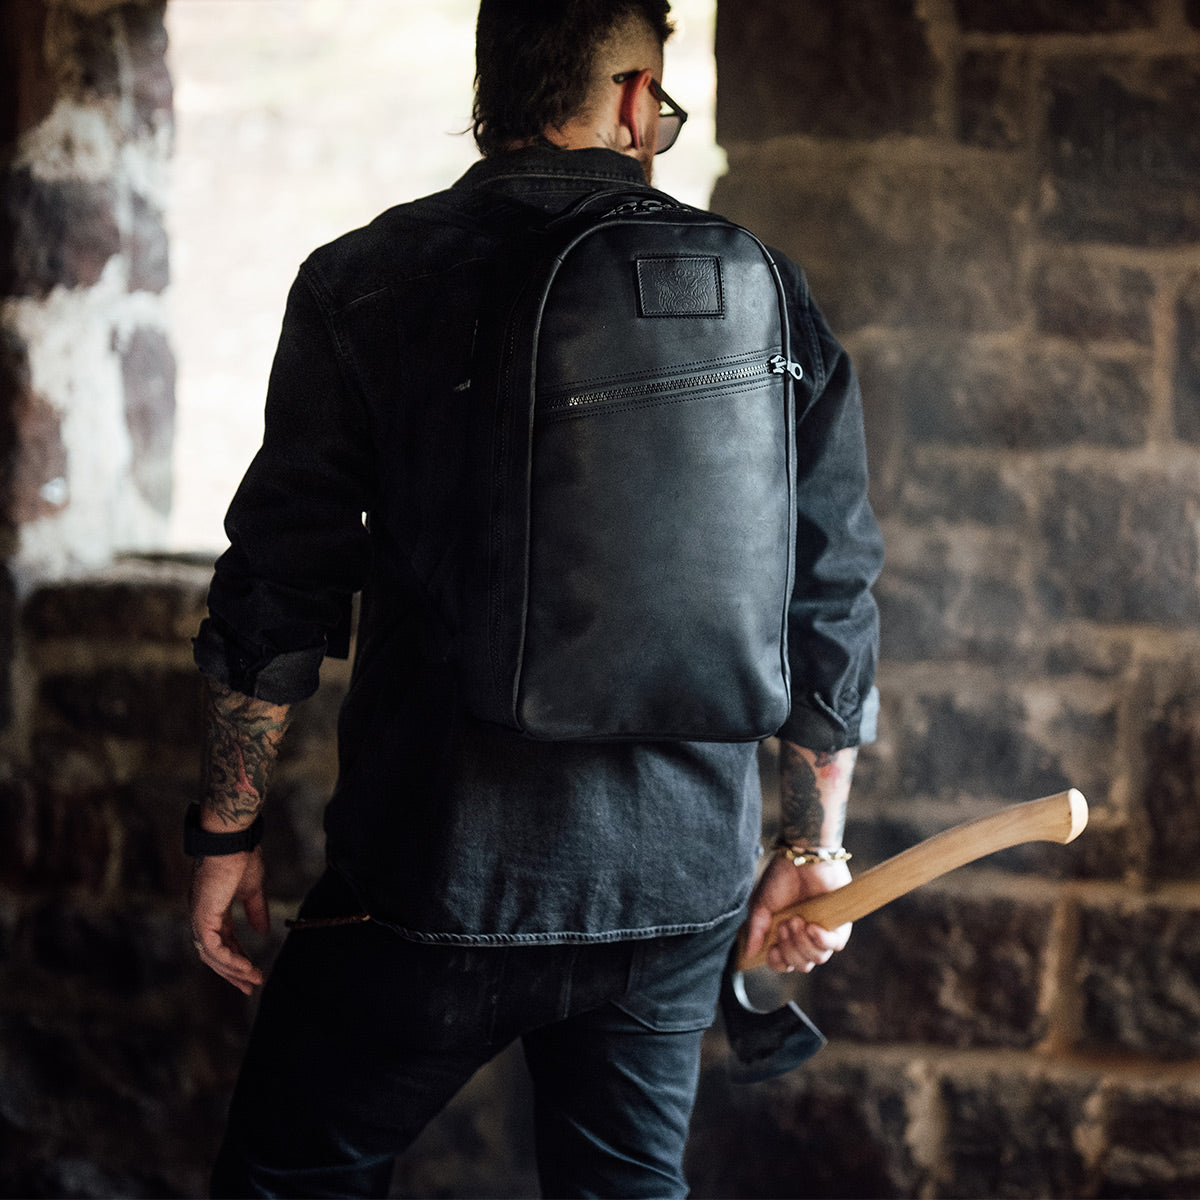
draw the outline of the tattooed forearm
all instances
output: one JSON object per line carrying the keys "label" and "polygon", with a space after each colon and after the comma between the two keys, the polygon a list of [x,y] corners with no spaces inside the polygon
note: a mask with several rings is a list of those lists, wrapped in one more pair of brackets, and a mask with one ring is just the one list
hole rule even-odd
{"label": "tattooed forearm", "polygon": [[262,807],[271,771],[277,758],[280,743],[290,720],[291,707],[248,697],[208,680],[205,708],[206,744],[203,805],[205,814],[232,828],[243,828],[252,821]]}
{"label": "tattooed forearm", "polygon": [[789,842],[817,847],[836,847],[842,841],[850,783],[857,754],[856,748],[848,748],[832,754],[813,752],[783,741],[780,754],[781,812],[781,834]]}

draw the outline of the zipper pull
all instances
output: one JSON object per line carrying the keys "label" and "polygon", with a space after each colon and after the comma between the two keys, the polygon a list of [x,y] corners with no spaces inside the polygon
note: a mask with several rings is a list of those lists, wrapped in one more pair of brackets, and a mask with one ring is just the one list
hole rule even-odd
{"label": "zipper pull", "polygon": [[794,380],[799,381],[803,378],[803,369],[799,363],[786,359],[782,354],[774,354],[768,361],[769,373],[778,375],[789,374]]}

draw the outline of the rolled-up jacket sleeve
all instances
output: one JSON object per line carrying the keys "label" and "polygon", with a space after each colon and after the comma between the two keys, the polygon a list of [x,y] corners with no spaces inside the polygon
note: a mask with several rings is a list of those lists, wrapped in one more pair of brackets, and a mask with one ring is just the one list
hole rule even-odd
{"label": "rolled-up jacket sleeve", "polygon": [[196,663],[206,674],[241,693],[278,703],[298,702],[317,689],[319,665],[326,653],[346,653],[353,595],[363,584],[370,553],[363,515],[371,508],[375,487],[368,418],[338,327],[317,278],[303,268],[290,293],[268,388],[263,441],[228,509],[225,525],[230,547],[217,561],[208,599],[209,614],[193,643]]}
{"label": "rolled-up jacket sleeve", "polygon": [[793,351],[810,375],[797,389],[797,526],[795,582],[789,612],[789,652],[792,694],[791,713],[778,736],[815,751],[832,752],[874,740],[879,698],[874,685],[878,651],[878,611],[871,590],[883,563],[883,543],[868,497],[868,475],[861,394],[852,364],[812,302],[804,278],[796,267],[782,271],[792,311]]}

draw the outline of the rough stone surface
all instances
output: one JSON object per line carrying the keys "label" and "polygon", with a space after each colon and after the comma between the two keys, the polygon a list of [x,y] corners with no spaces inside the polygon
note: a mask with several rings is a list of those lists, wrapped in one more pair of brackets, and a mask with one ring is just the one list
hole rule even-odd
{"label": "rough stone surface", "polygon": [[45,38],[46,8],[41,5],[8,3],[0,5],[0,149],[15,143],[21,134],[44,119],[53,106],[55,95],[54,83],[45,70],[39,68]]}
{"label": "rough stone surface", "polygon": [[1085,5],[1060,3],[1056,0],[1020,0],[999,4],[991,0],[955,0],[955,10],[963,30],[974,32],[1028,34],[1074,33],[1079,34],[1098,34],[1145,28],[1153,23],[1153,0],[1099,0]]}
{"label": "rough stone surface", "polygon": [[1022,317],[1018,250],[1026,223],[1024,184],[1009,165],[973,161],[921,161],[919,155],[890,155],[856,148],[841,152],[813,149],[788,172],[758,158],[745,161],[731,154],[732,171],[715,186],[713,208],[754,228],[766,241],[792,255],[809,273],[817,299],[839,335],[863,326],[989,331],[1010,327]]}
{"label": "rough stone surface", "polygon": [[1071,241],[1104,241],[1136,246],[1167,246],[1200,239],[1200,71],[1194,58],[1058,62],[1050,84],[1050,104],[1047,123],[1049,205],[1044,217],[1047,233]]}
{"label": "rough stone surface", "polygon": [[928,891],[909,895],[858,923],[854,932],[854,954],[837,957],[813,976],[810,1014],[826,1035],[863,1041],[930,1043],[946,1046],[998,1046],[1029,1049],[1044,1035],[1044,1020],[1036,1009],[1050,914],[1047,904],[1008,898]]}
{"label": "rough stone surface", "polygon": [[125,414],[134,450],[133,475],[139,489],[153,508],[165,516],[170,512],[175,401],[175,360],[166,336],[156,329],[140,328],[134,331],[121,357],[125,400]]}
{"label": "rough stone surface", "polygon": [[1149,383],[1151,364],[1103,359],[1093,354],[1049,349],[1028,350],[1018,355],[955,345],[939,347],[912,362],[902,399],[908,413],[909,433],[915,443],[931,442],[1010,449],[1051,448],[1083,442],[1132,448],[1145,442],[1150,406]]}
{"label": "rough stone surface", "polygon": [[1200,909],[1149,903],[1142,905],[1112,908],[1096,904],[1084,907],[1081,921],[1078,970],[1082,1000],[1082,1026],[1078,1043],[1089,1049],[1138,1053],[1166,1059],[1190,1059],[1200,1054]]}
{"label": "rough stone surface", "polygon": [[954,523],[969,522],[992,528],[1010,528],[1020,526],[1028,516],[1028,504],[1022,491],[1007,480],[1000,464],[925,459],[913,457],[901,485],[895,514],[918,526],[933,520]]}
{"label": "rough stone surface", "polygon": [[203,604],[211,576],[211,566],[195,566],[167,561],[121,564],[101,574],[67,584],[46,583],[30,596],[22,611],[24,629],[35,640],[77,638],[83,633],[87,638],[177,644],[195,633],[204,611]]}
{"label": "rough stone surface", "polygon": [[52,404],[29,388],[21,394],[13,413],[18,425],[12,483],[10,517],[18,525],[57,513],[68,501],[65,484],[68,467],[68,457],[62,434],[62,415]]}
{"label": "rough stone surface", "polygon": [[824,1074],[816,1061],[780,1080],[748,1087],[731,1083],[724,1063],[712,1060],[703,1072],[692,1128],[691,1148],[686,1164],[695,1197],[856,1197],[914,1195],[920,1173],[905,1144],[906,1102],[911,1086],[895,1065],[877,1069],[845,1067]]}
{"label": "rough stone surface", "polygon": [[[172,89],[165,59],[164,0],[70,3],[31,0],[4,8],[17,37],[7,52],[18,76],[9,89],[22,109],[13,122],[18,135],[0,170],[0,296],[23,301],[3,308],[3,334],[20,329],[33,378],[21,402],[10,508],[23,530],[19,545],[23,571],[35,576],[77,570],[82,564],[99,565],[117,549],[145,547],[164,536],[170,497],[170,411],[173,370],[160,352],[151,372],[134,329],[161,329],[167,317],[160,301],[168,281],[166,236],[162,210],[172,129]],[[130,412],[134,447],[121,440],[121,417]],[[132,360],[118,361],[131,336],[135,341]]]}
{"label": "rough stone surface", "polygon": [[1065,1082],[1008,1072],[974,1076],[949,1077],[941,1083],[941,1099],[946,1115],[946,1152],[952,1188],[938,1191],[937,1195],[989,1197],[1061,1196],[1077,1194],[1078,1181],[1088,1176],[1087,1163],[1074,1137],[1093,1089],[1085,1083]]}
{"label": "rough stone surface", "polygon": [[1137,697],[1143,716],[1141,749],[1143,769],[1134,801],[1134,812],[1139,821],[1139,832],[1146,849],[1146,873],[1153,879],[1194,879],[1200,854],[1200,747],[1200,664],[1194,656],[1181,656],[1169,662],[1145,667],[1144,691]]}
{"label": "rough stone surface", "polygon": [[175,914],[156,904],[139,910],[127,905],[116,911],[63,898],[49,902],[31,914],[29,933],[33,963],[52,974],[98,991],[122,995],[137,995],[179,980],[194,958],[188,931],[175,919]]}
{"label": "rough stone surface", "polygon": [[1034,292],[1040,330],[1081,342],[1109,344],[1126,341],[1143,346],[1152,345],[1152,309],[1156,294],[1154,279],[1149,272],[1137,268],[1096,263],[1081,257],[1053,257],[1042,264],[1037,274]]}
{"label": "rough stone surface", "polygon": [[1200,591],[1197,587],[1197,550],[1194,513],[1200,500],[1195,490],[1152,473],[1125,481],[1096,470],[1064,471],[1054,473],[1043,509],[1040,533],[1046,559],[1040,578],[1045,603],[1054,617],[1080,617],[1104,622],[1145,621],[1173,628],[1194,625],[1200,616]]}
{"label": "rough stone surface", "polygon": [[1102,1159],[1102,1185],[1095,1194],[1101,1197],[1162,1197],[1171,1200],[1188,1200],[1200,1193],[1200,1097],[1195,1088],[1162,1085],[1113,1096],[1109,1104],[1107,1125],[1111,1140]]}
{"label": "rough stone surface", "polygon": [[1024,590],[1005,577],[991,574],[966,575],[939,562],[935,554],[931,562],[892,568],[878,586],[877,597],[881,613],[881,650],[888,658],[897,661],[942,660],[967,657],[980,661],[1012,662],[1021,655],[1013,640],[1013,630],[1022,626],[1029,605]]}
{"label": "rough stone surface", "polygon": [[1051,741],[1031,719],[1027,706],[1019,696],[994,693],[974,697],[935,693],[906,697],[904,715],[906,726],[899,785],[904,795],[922,795],[949,799],[960,793],[979,798],[990,796],[1042,796],[1062,791],[1072,783],[1063,768],[1064,747]]}
{"label": "rough stone surface", "polygon": [[[817,0],[767,0],[750,6],[718,6],[716,42],[719,68],[742,78],[738,90],[717,93],[718,139],[723,142],[754,141],[781,135],[802,134],[823,137],[879,137],[887,134],[923,132],[931,125],[937,66],[912,0],[903,0],[881,7],[866,0],[846,0],[834,6]],[[765,46],[788,46],[787,53],[763,54]]]}
{"label": "rough stone surface", "polygon": [[988,51],[968,51],[963,55],[958,68],[958,136],[966,144],[989,150],[1014,150],[1028,139],[1029,99],[1031,89],[1030,60],[1026,54]]}
{"label": "rough stone surface", "polygon": [[111,795],[95,790],[83,793],[65,794],[35,785],[26,777],[0,784],[0,827],[8,831],[0,850],[0,883],[16,889],[75,888],[94,893],[102,891],[109,882],[110,865],[116,852],[122,809],[118,788]]}
{"label": "rough stone surface", "polygon": [[36,179],[28,169],[12,170],[0,182],[0,245],[13,248],[0,262],[0,290],[3,294],[42,297],[59,285],[70,289],[95,285],[107,263],[121,249],[121,237],[115,212],[116,195],[112,183],[69,180],[48,181]]}
{"label": "rough stone surface", "polygon": [[117,11],[128,48],[132,73],[132,99],[138,123],[138,132],[150,132],[170,121],[173,104],[173,87],[166,60],[167,36],[164,21],[166,0],[143,0],[122,5]]}
{"label": "rough stone surface", "polygon": [[170,281],[168,246],[164,215],[159,207],[143,195],[134,194],[131,204],[131,224],[125,238],[125,247],[130,266],[129,287],[131,291],[146,291],[158,294],[164,292]]}
{"label": "rough stone surface", "polygon": [[114,666],[82,674],[49,674],[42,680],[41,697],[48,706],[83,734],[138,738],[186,745],[199,726],[201,714],[201,679],[194,669],[179,670]]}
{"label": "rough stone surface", "polygon": [[1173,379],[1174,387],[1173,394],[1174,422],[1176,435],[1193,445],[1200,444],[1200,273],[1191,277],[1182,291],[1177,306],[1177,356]]}

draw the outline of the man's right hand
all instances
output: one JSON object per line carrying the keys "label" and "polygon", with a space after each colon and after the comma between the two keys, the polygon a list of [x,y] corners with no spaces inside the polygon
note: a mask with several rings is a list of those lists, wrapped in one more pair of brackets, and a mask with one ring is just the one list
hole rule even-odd
{"label": "man's right hand", "polygon": [[264,872],[261,848],[250,851],[198,859],[193,869],[189,899],[194,945],[204,963],[246,995],[263,982],[262,972],[246,956],[237,938],[234,920],[234,906],[241,901],[249,927],[260,933],[269,932],[269,913],[264,888]]}

